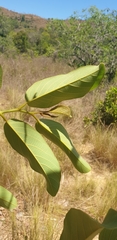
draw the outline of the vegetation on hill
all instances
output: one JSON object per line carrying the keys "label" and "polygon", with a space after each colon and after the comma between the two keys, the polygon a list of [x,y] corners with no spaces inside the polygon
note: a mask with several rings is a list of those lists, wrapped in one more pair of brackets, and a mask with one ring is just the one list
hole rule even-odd
{"label": "vegetation on hill", "polygon": [[107,9],[103,11],[98,10],[96,7],[92,7],[84,12],[81,19],[77,14],[75,14],[65,21],[56,19],[48,19],[43,27],[41,24],[37,26],[32,14],[32,18],[27,19],[26,15],[15,15],[15,17],[7,16],[3,13],[1,8],[0,23],[0,52],[8,55],[10,54],[25,53],[30,55],[31,57],[36,56],[44,55],[53,57],[54,62],[58,58],[66,60],[68,64],[74,67],[84,66],[90,64],[99,64],[101,61],[105,63],[107,70],[107,77],[110,82],[116,75],[117,57],[117,11],[111,11]]}

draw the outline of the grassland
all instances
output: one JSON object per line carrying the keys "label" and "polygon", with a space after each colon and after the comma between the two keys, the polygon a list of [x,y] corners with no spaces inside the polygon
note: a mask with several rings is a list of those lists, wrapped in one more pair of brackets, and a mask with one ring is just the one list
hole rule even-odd
{"label": "grassland", "polygon": [[[61,118],[60,120],[67,130],[79,153],[90,163],[92,170],[90,173],[84,175],[77,172],[72,166],[69,160],[63,152],[52,144],[50,144],[61,165],[62,173],[61,187],[56,197],[50,197],[46,191],[45,184],[43,177],[31,170],[26,160],[11,149],[4,136],[2,118],[0,121],[0,137],[1,141],[0,148],[0,184],[14,193],[18,201],[18,208],[12,212],[0,208],[0,225],[1,231],[0,240],[24,240],[58,240],[62,229],[64,217],[67,211],[72,207],[82,209],[93,217],[101,222],[106,214],[109,208],[117,209],[117,193],[116,189],[117,181],[117,138],[116,129],[104,129],[97,127],[84,127],[83,118],[94,109],[95,103],[104,98],[106,89],[110,86],[102,86],[94,92],[88,94],[81,99],[74,100],[65,102],[65,104],[71,107],[73,116],[72,118]],[[3,86],[0,93],[0,108],[3,109],[14,107],[24,102],[24,93],[31,84],[40,79],[59,74],[68,72],[73,69],[63,62],[53,62],[51,58],[42,57],[33,59],[21,56],[14,59],[10,59],[2,55],[0,57],[0,64],[2,65],[4,74],[3,77]],[[24,119],[30,123],[31,119]],[[23,117],[18,115],[15,117]]]}

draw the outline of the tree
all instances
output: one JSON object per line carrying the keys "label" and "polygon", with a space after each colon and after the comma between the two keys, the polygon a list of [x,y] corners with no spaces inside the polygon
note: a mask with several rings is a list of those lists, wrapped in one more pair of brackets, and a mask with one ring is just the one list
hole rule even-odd
{"label": "tree", "polygon": [[25,20],[25,15],[21,15],[21,22],[24,22]]}
{"label": "tree", "polygon": [[47,26],[47,30],[53,40],[52,44],[58,52],[57,56],[62,58],[67,59],[68,63],[69,64],[75,67],[85,66],[89,64],[99,64],[101,61],[105,63],[107,70],[106,75],[109,81],[114,78],[116,73],[117,59],[117,53],[116,49],[117,43],[117,30],[116,26],[117,22],[117,11],[112,11],[112,13],[109,9],[103,10],[99,10],[95,7],[92,7],[84,11],[81,17],[76,13],[72,16],[65,22],[58,20],[50,20]]}
{"label": "tree", "polygon": [[28,38],[26,32],[22,31],[20,31],[14,35],[13,40],[16,47],[19,51],[21,53],[27,52],[28,44]]}

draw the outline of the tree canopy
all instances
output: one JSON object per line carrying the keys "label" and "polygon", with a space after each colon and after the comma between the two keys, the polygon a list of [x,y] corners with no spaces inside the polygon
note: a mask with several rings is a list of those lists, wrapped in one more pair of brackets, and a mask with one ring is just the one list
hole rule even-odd
{"label": "tree canopy", "polygon": [[114,78],[116,73],[117,59],[116,47],[117,49],[117,11],[111,11],[108,9],[100,10],[95,7],[90,7],[89,9],[82,11],[82,16],[79,16],[76,12],[66,20],[49,19],[45,27],[43,28],[36,29],[36,27],[32,27],[32,24],[25,19],[25,15],[20,19],[8,17],[2,14],[0,16],[0,52],[3,53],[9,52],[22,53],[33,54],[33,56],[37,56],[42,55],[51,56],[55,62],[56,58],[60,59],[64,59],[67,63],[75,68],[78,67],[92,64],[99,64],[100,62],[104,62],[107,70],[106,74],[109,81]]}

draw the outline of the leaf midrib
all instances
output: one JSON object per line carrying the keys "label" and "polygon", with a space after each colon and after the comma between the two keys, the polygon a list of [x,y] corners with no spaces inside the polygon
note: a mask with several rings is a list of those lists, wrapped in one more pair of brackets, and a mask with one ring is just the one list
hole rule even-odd
{"label": "leaf midrib", "polygon": [[[37,162],[40,166],[43,172],[45,177],[46,177],[47,181],[47,182],[51,183],[48,177],[47,178],[48,174],[47,176],[45,171],[44,171],[42,167],[38,162],[36,158],[35,158]],[[27,145],[26,143],[26,145],[27,147],[29,152],[30,152],[33,157],[34,157],[32,153],[32,152]],[[18,137],[22,140],[20,141],[23,141],[21,137],[20,137],[18,133]],[[13,128],[10,124],[10,128],[11,126],[14,132],[14,129]],[[17,136],[17,132],[15,130],[15,132]],[[48,185],[53,186],[51,184]],[[25,144],[24,141],[23,143]],[[38,132],[37,131],[37,133],[38,133]],[[51,171],[52,171],[52,170],[51,169]],[[54,180],[55,182],[55,179]],[[52,189],[53,189],[53,188],[52,187]]]}
{"label": "leaf midrib", "polygon": [[[91,71],[88,75],[87,72],[83,77],[79,77],[79,79],[77,79],[73,81],[72,81],[70,76],[69,75],[70,81],[68,84],[68,77],[66,81],[63,81],[63,79],[61,79],[60,83],[63,83],[59,85],[58,88],[54,89],[56,88],[52,89],[52,86],[48,85],[52,82],[52,85],[55,86],[55,81],[53,85],[52,79],[53,80],[53,82],[55,77],[59,78],[56,80],[58,81],[60,77],[61,77],[65,78],[69,73],[61,75],[60,75],[53,77],[47,78],[43,80],[41,80],[37,82],[36,83],[35,85],[40,83],[40,86],[42,82],[44,89],[46,84],[50,87],[47,89],[46,90],[46,95],[51,93],[55,91],[57,91],[65,87],[67,87],[71,84],[73,84],[78,81],[81,82],[82,82],[83,78],[84,80],[86,79],[91,75],[94,73],[98,72],[98,70],[99,72],[99,67],[97,66],[94,68],[98,68],[97,70],[95,70]],[[30,101],[34,101],[37,100],[39,96],[41,97],[45,96],[45,93],[43,92],[41,93],[40,91],[38,96],[38,90],[40,87],[39,85],[36,91],[37,95],[37,96]],[[27,89],[26,96],[29,95],[27,94],[28,90]],[[44,82],[45,80],[45,84],[44,86]],[[76,72],[78,70],[77,68]],[[73,78],[74,80],[74,75]],[[41,89],[42,91],[42,88]]]}

